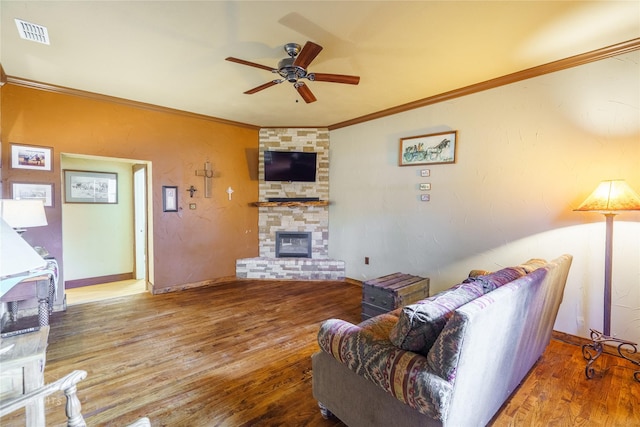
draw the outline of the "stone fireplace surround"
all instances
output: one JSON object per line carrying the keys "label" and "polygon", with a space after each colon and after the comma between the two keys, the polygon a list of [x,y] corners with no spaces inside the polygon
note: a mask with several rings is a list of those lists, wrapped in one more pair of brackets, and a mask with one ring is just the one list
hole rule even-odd
{"label": "stone fireplace surround", "polygon": [[[256,258],[237,259],[236,264],[236,277],[241,278],[272,279],[321,280],[343,280],[345,276],[345,262],[328,258],[329,160],[329,129],[289,128],[269,128],[259,130],[259,199],[255,204],[259,211],[258,218],[260,256]],[[318,153],[318,166],[316,182],[264,182],[263,158],[265,150],[314,151]],[[311,236],[311,258],[276,258],[276,235],[277,231],[296,232],[309,232]],[[267,202],[272,198],[283,199],[318,199],[315,201],[291,201]]]}

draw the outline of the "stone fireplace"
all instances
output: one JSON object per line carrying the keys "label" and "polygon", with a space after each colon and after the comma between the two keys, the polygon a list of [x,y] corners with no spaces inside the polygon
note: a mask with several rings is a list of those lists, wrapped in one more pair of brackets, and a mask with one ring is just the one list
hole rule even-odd
{"label": "stone fireplace", "polygon": [[[236,276],[240,278],[282,278],[306,280],[342,280],[345,276],[344,261],[328,259],[329,159],[329,134],[327,129],[269,128],[260,130],[259,161],[259,200],[255,204],[258,210],[259,258],[237,259],[236,266]],[[317,165],[316,182],[264,182],[264,154],[266,150],[295,151],[312,151],[317,153]],[[290,252],[280,256],[277,245],[280,233],[304,234],[307,238],[308,251],[302,256]],[[292,241],[288,241],[289,249]]]}

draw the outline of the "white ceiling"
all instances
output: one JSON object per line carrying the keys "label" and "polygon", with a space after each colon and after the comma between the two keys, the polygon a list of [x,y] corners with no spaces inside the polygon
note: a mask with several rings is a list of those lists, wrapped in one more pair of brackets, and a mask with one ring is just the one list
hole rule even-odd
{"label": "white ceiling", "polygon": [[[214,1],[0,1],[0,62],[8,76],[142,102],[258,126],[327,126],[547,63],[640,37],[640,1]],[[285,56],[283,45],[291,41],[303,45],[309,39],[325,48],[307,69],[312,72],[360,75],[362,81],[356,86],[322,82],[307,82],[318,101],[307,105],[288,81],[249,96],[243,92],[278,77],[268,71],[224,61],[229,55],[272,67]],[[47,27],[51,42],[50,46],[20,39],[14,17]]]}

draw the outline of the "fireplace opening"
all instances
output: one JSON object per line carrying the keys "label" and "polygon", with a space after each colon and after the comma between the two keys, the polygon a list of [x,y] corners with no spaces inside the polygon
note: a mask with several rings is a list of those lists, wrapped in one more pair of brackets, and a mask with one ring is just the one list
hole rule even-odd
{"label": "fireplace opening", "polygon": [[290,257],[311,258],[312,254],[312,245],[311,232],[276,232],[276,257],[279,258]]}

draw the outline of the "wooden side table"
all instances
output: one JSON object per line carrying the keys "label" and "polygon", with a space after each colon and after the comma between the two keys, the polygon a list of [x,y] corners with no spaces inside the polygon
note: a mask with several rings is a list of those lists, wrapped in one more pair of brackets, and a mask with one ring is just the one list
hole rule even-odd
{"label": "wooden side table", "polygon": [[53,297],[55,286],[53,282],[53,278],[48,274],[44,274],[36,277],[30,277],[18,283],[0,298],[0,302],[8,302],[10,309],[10,321],[16,321],[18,316],[18,302],[34,298],[38,299],[38,319],[40,327],[49,325],[49,314],[53,301]]}
{"label": "wooden side table", "polygon": [[[46,352],[49,330],[49,326],[45,326],[36,331],[3,338],[0,344],[0,381],[2,385],[1,390],[7,390],[6,395],[17,394],[25,394],[44,385],[44,369],[46,361]],[[40,399],[26,405],[26,426],[31,427],[37,427],[46,426],[44,400]],[[16,377],[20,378],[20,381],[12,381]],[[16,390],[16,382],[20,387]]]}
{"label": "wooden side table", "polygon": [[362,321],[378,315],[415,302],[429,296],[429,278],[425,278],[417,276],[401,273],[396,273],[363,282],[362,317]]}
{"label": "wooden side table", "polygon": [[16,321],[18,317],[18,302],[36,298],[38,302],[38,319],[40,327],[49,325],[49,316],[53,310],[53,306],[57,291],[57,287],[59,278],[59,273],[57,261],[52,257],[46,257],[46,267],[28,272],[22,275],[18,275],[3,279],[0,279],[1,293],[0,301],[8,303],[10,310],[10,321]]}

